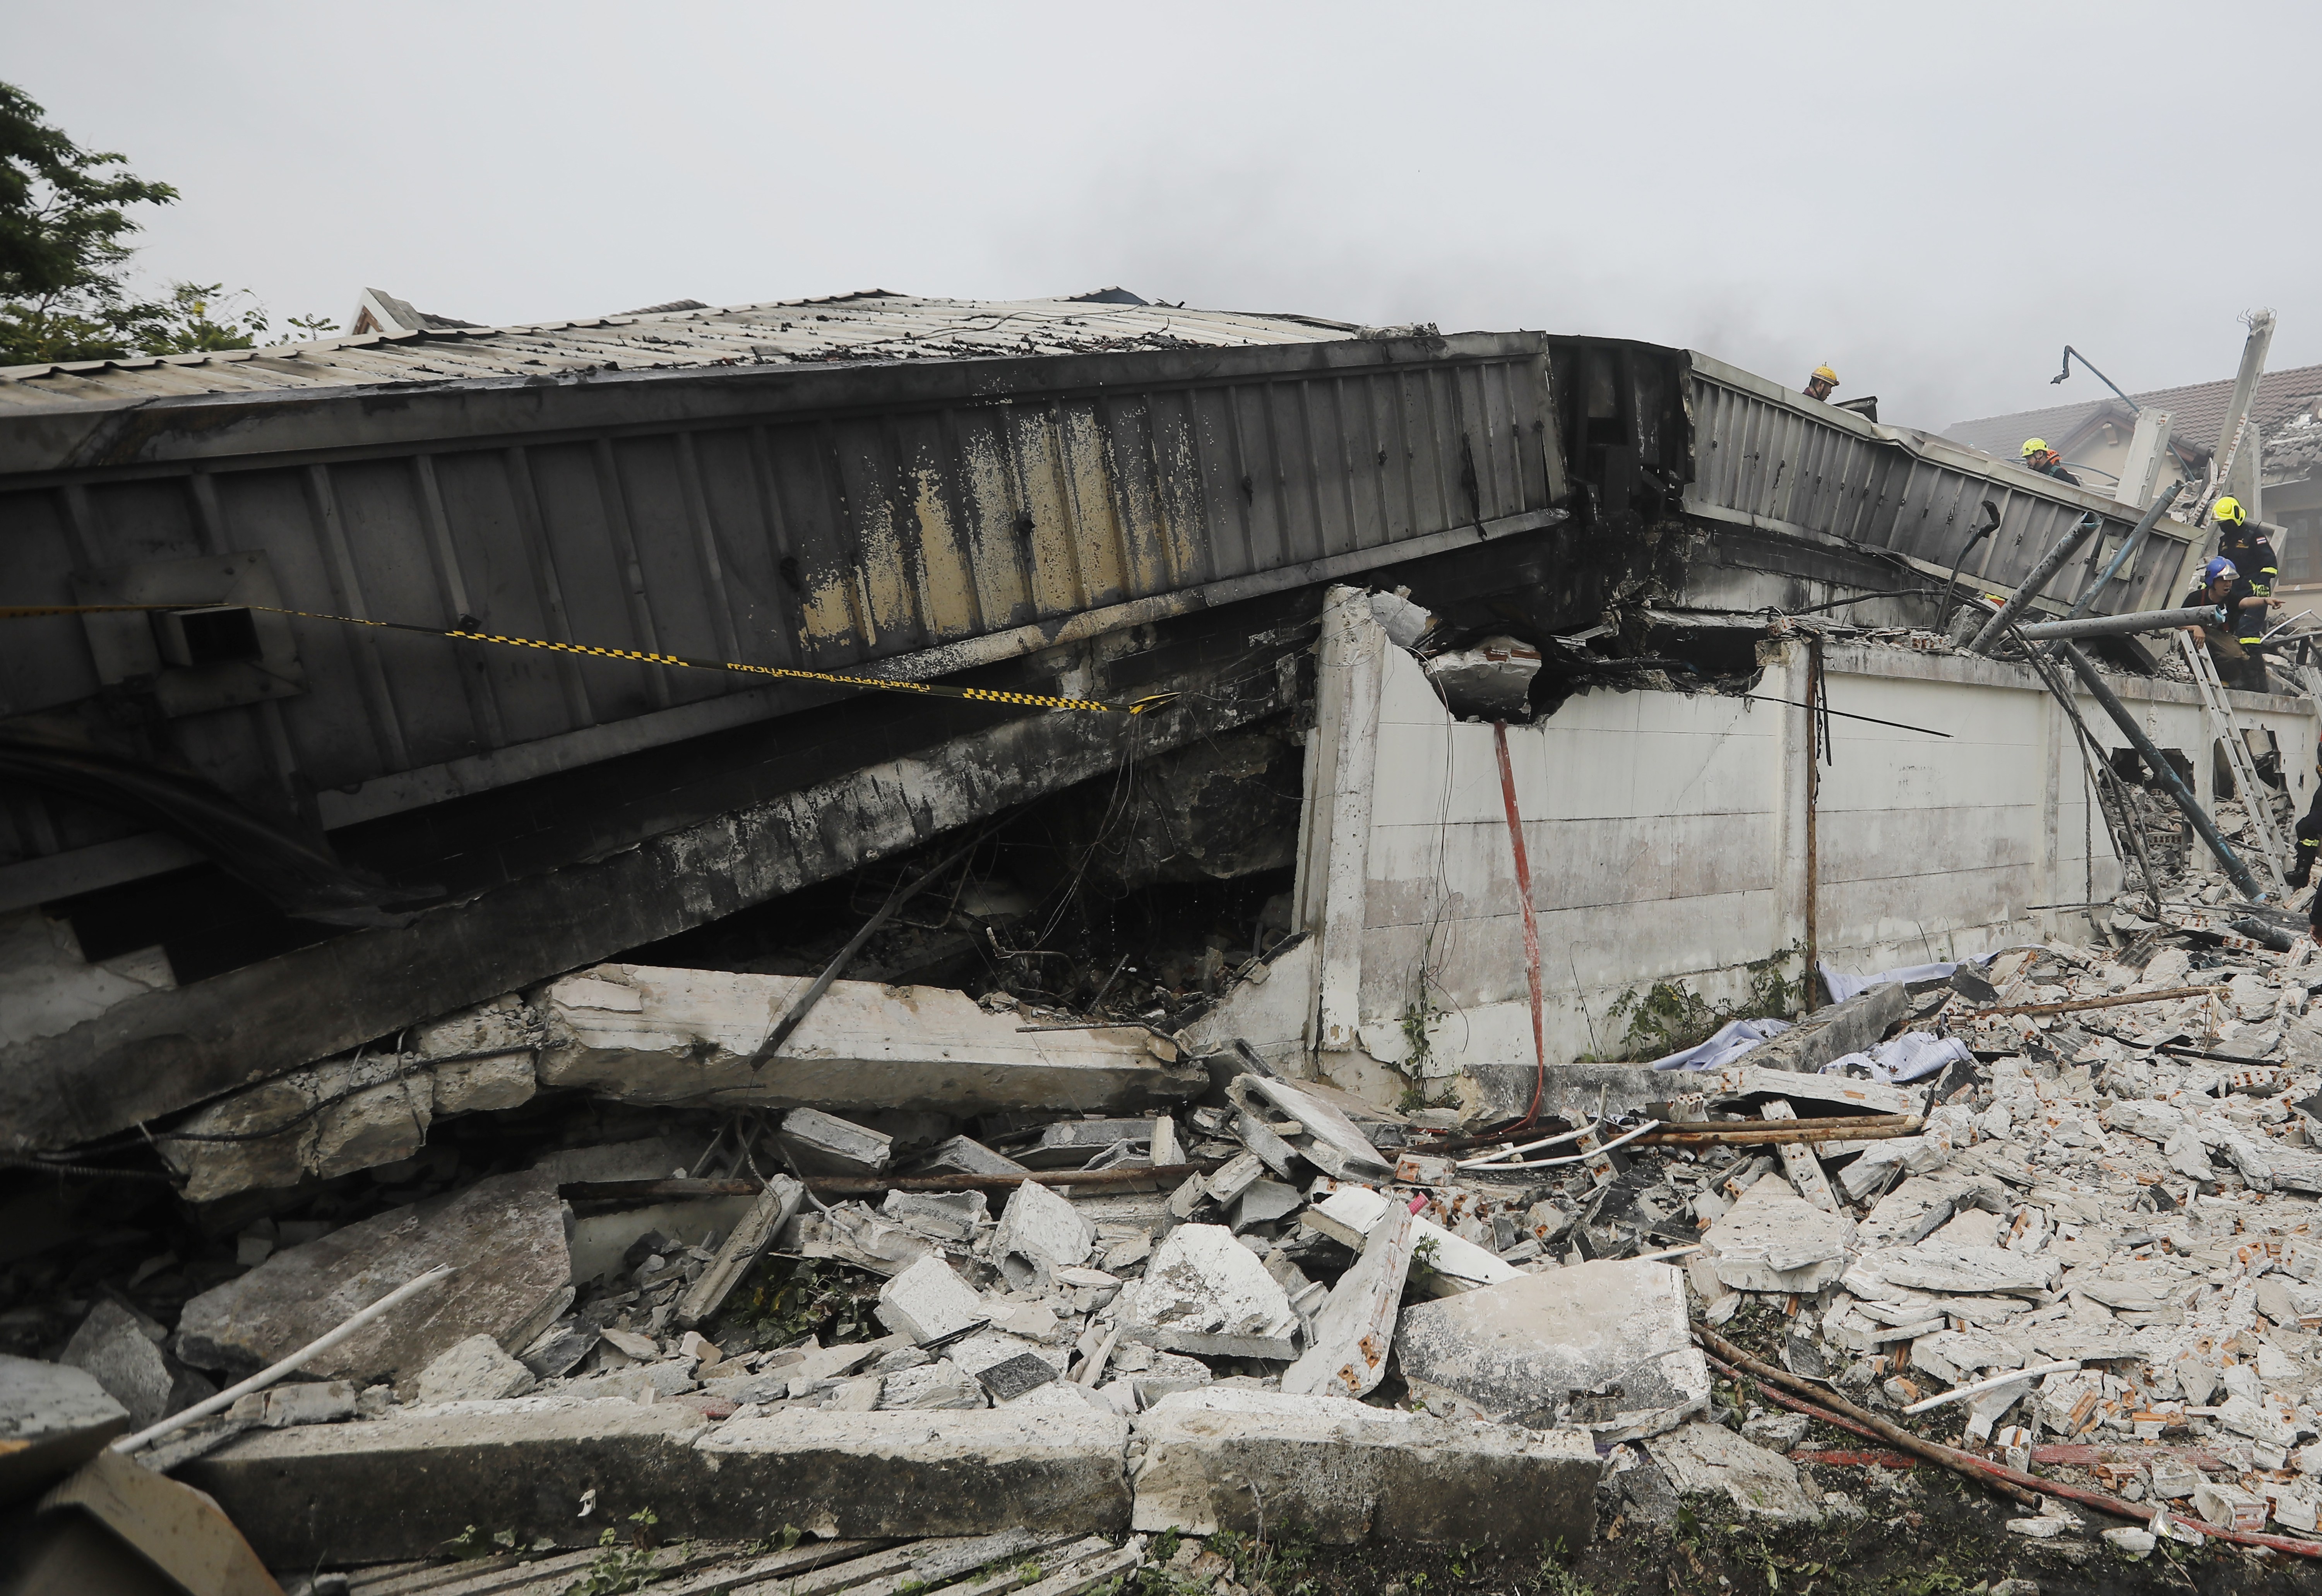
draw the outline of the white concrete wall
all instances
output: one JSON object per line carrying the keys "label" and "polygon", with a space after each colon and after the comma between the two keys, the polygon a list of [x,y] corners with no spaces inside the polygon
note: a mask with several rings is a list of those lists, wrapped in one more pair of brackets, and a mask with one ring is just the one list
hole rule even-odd
{"label": "white concrete wall", "polygon": [[[1360,596],[1341,588],[1325,613],[1318,725],[1312,740],[1298,902],[1321,971],[1305,1039],[1322,1074],[1376,1097],[1402,1090],[1401,1072],[1450,1077],[1470,1062],[1530,1062],[1532,1048],[1522,922],[1493,726],[1452,719],[1413,659],[1385,643]],[[1746,988],[1746,965],[1803,943],[1805,903],[1805,710],[1735,697],[1595,690],[1570,700],[1548,720],[1505,732],[1540,933],[1545,1029],[1550,1062],[1613,1051],[1621,1027],[1606,1017],[1622,993],[1674,978],[1716,999]],[[2121,876],[2064,715],[2026,670],[1986,660],[1834,643],[1824,653],[1830,706],[1905,726],[1837,718],[1816,803],[1819,938],[1824,956],[1841,968],[1870,969],[1950,957],[2060,930],[2072,912],[2028,907],[2109,896]],[[2201,711],[2189,687],[2153,681],[2119,685],[2157,744],[2193,752],[2200,796],[2212,798]],[[2313,797],[2311,707],[2302,700],[2235,694],[2244,719],[2279,736],[2300,810]],[[1766,643],[1762,699],[1804,699],[1805,643]],[[2089,699],[2081,711],[2106,749],[2126,741]],[[1427,1057],[1415,1059],[1404,1017],[1426,1014]]]}

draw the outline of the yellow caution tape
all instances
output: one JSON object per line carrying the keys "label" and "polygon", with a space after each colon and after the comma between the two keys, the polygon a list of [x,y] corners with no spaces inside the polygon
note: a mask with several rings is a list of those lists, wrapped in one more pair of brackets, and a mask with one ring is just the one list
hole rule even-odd
{"label": "yellow caution tape", "polygon": [[215,607],[242,608],[256,612],[591,657],[694,669],[713,670],[882,691],[1074,711],[1138,715],[1169,703],[1176,693],[1158,693],[1122,704],[886,678],[875,678],[731,661],[694,659],[652,652],[562,643],[457,628],[443,628],[247,604],[212,606],[178,604],[113,604],[109,605],[0,606],[0,619],[113,613],[146,613]]}

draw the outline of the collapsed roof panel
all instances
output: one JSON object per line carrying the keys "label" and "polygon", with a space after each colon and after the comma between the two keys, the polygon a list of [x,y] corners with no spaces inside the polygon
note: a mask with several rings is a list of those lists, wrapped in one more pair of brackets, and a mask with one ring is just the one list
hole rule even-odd
{"label": "collapsed roof panel", "polygon": [[[83,739],[120,741],[98,699],[142,705],[140,749],[253,807],[329,831],[782,714],[830,696],[754,677],[419,635],[312,617],[347,616],[707,661],[916,678],[949,674],[1128,625],[1549,524],[1562,496],[1540,339],[1526,334],[1318,339],[1315,324],[1222,318],[1250,347],[760,368],[443,381],[191,397],[83,414],[0,416],[0,482],[15,604],[164,604],[205,613],[208,631],[191,642],[140,612],[11,620],[0,641],[14,689],[4,712],[69,722]],[[87,890],[193,856],[114,846],[148,827],[89,809],[85,792],[19,823],[0,870],[0,906]],[[866,337],[937,339],[947,353],[1015,319],[1015,306],[914,324],[909,301],[843,306]],[[1087,306],[1047,319],[1076,336]]]}

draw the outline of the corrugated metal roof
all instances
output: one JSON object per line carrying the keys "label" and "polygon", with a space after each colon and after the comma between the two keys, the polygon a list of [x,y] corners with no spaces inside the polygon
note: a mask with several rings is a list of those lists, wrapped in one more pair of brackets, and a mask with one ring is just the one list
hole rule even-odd
{"label": "corrugated metal roof", "polygon": [[507,327],[443,328],[201,354],[0,368],[0,415],[131,404],[163,397],[401,383],[541,378],[608,370],[946,359],[1304,342],[1355,336],[1360,328],[1311,317],[1209,311],[1065,298],[991,302],[924,297],[875,291],[831,298],[727,307],[656,310],[585,320]]}
{"label": "corrugated metal roof", "polygon": [[[2059,442],[2109,409],[2128,414],[2116,399],[2108,398],[1958,423],[1945,430],[1945,437],[2001,458],[2015,458],[2025,438],[2039,436]],[[2171,436],[2194,454],[2205,456],[2216,448],[2235,382],[2230,378],[2134,394],[2138,405],[2167,410],[2171,415]],[[2264,373],[2252,401],[2251,414],[2263,432],[2271,433],[2288,419],[2307,410],[2322,389],[2322,364]]]}

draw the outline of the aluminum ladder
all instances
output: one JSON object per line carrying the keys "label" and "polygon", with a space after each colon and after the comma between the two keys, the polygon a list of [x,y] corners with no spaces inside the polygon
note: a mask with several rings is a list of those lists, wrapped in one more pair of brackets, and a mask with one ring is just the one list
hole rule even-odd
{"label": "aluminum ladder", "polygon": [[2285,846],[2271,807],[2272,788],[2260,779],[2248,746],[2208,651],[2187,632],[2179,632],[2178,640],[2205,710],[2212,738],[2225,745],[2237,791],[2249,819],[2250,835],[2263,857],[2263,874],[2278,892],[2284,889],[2281,860]]}

